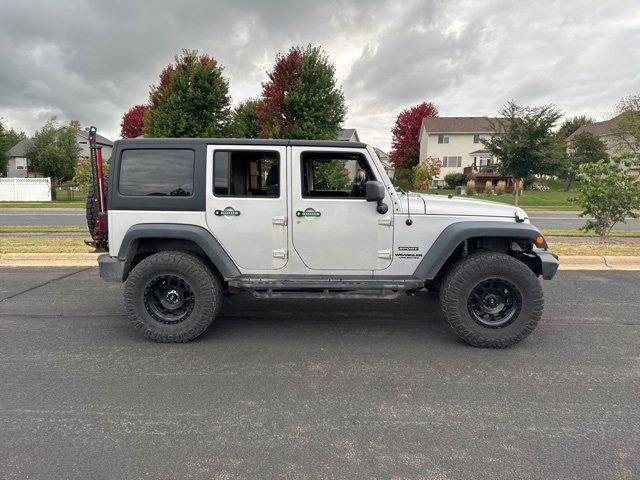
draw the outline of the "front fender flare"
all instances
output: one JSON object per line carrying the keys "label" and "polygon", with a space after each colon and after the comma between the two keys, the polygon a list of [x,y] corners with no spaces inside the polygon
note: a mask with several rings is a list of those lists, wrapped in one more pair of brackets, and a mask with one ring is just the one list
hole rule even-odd
{"label": "front fender flare", "polygon": [[[425,280],[433,280],[449,257],[462,242],[474,238],[507,238],[517,240],[525,240],[536,245],[536,240],[541,234],[539,230],[531,224],[499,221],[460,221],[452,224],[445,228],[435,241],[419,264],[414,273],[415,277]],[[547,245],[544,239],[541,248],[547,250]]]}

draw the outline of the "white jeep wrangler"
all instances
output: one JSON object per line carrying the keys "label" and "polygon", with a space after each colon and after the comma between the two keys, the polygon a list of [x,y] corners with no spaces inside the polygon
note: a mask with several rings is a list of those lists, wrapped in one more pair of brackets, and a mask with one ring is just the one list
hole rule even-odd
{"label": "white jeep wrangler", "polygon": [[201,139],[129,139],[114,143],[106,208],[109,253],[99,256],[100,275],[104,280],[125,282],[125,306],[134,326],[149,339],[160,342],[185,342],[200,336],[219,313],[225,293],[244,289],[259,297],[388,298],[425,289],[439,293],[441,307],[450,326],[465,342],[481,347],[507,347],[525,338],[537,325],[543,310],[543,294],[538,278],[552,279],[558,267],[557,256],[547,251],[547,243],[522,210],[509,205],[466,199],[397,192],[372,147],[360,143],[321,141]]}

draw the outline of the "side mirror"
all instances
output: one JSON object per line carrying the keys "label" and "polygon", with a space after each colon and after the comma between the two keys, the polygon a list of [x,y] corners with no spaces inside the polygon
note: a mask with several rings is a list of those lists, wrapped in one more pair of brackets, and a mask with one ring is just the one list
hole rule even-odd
{"label": "side mirror", "polygon": [[376,201],[377,202],[383,200],[385,196],[384,186],[381,182],[377,181],[367,181],[365,185],[365,195],[368,202]]}
{"label": "side mirror", "polygon": [[365,185],[365,197],[368,202],[377,202],[377,209],[378,213],[383,214],[388,211],[388,207],[383,201],[385,197],[385,187],[381,182],[377,181],[367,181]]}

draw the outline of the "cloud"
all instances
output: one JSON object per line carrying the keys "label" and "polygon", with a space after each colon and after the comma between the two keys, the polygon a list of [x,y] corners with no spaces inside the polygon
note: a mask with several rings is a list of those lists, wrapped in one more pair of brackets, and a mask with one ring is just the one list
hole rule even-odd
{"label": "cloud", "polygon": [[108,137],[117,138],[121,116],[129,107],[146,101],[149,87],[181,48],[193,48],[212,55],[225,66],[234,102],[257,95],[276,54],[294,45],[321,44],[335,61],[349,109],[347,126],[358,128],[361,139],[388,148],[393,121],[400,110],[424,100],[435,101],[443,115],[492,115],[508,98],[532,105],[554,103],[568,114],[585,114],[604,119],[621,96],[640,90],[640,17],[635,0],[620,0],[615,7],[593,0],[523,2],[502,0],[414,1],[274,1],[238,0],[233,2],[103,1],[68,2],[37,1],[4,3],[0,23],[0,114],[6,123],[32,133],[52,114],[64,121],[77,118],[83,125],[94,124]]}

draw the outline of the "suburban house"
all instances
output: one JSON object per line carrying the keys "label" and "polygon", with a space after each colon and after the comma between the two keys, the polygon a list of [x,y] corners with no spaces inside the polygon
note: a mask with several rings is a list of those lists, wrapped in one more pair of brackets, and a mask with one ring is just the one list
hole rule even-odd
{"label": "suburban house", "polygon": [[338,140],[341,141],[345,141],[360,142],[360,138],[359,137],[356,129],[343,129],[339,132],[338,136]]}
{"label": "suburban house", "polygon": [[34,140],[30,139],[24,139],[12,147],[8,152],[7,175],[8,178],[12,178],[17,177],[17,178],[36,177],[40,176],[35,170],[33,166],[29,165],[26,156],[27,151],[31,146]]}
{"label": "suburban house", "polygon": [[[604,121],[592,123],[579,128],[566,139],[568,143],[578,135],[585,132],[590,133],[599,138],[606,146],[607,152],[610,156],[629,149],[628,145],[617,135],[614,127],[615,119],[619,117],[614,117],[614,118]],[[629,171],[636,175],[640,175],[640,162],[636,162],[629,167]]]}
{"label": "suburban house", "polygon": [[[395,167],[391,164],[390,160],[390,156],[385,152],[379,148],[373,147],[381,162],[389,178],[393,180],[395,171]],[[360,142],[360,139],[356,129],[342,129],[338,135],[338,140],[343,141]]]}
{"label": "suburban house", "polygon": [[[33,143],[33,139],[24,139],[10,149],[8,153],[9,157],[7,167],[7,177],[12,178],[41,177],[42,175],[27,161],[27,152]],[[89,157],[88,132],[79,129],[76,135],[76,140],[80,149],[79,157]],[[107,160],[110,158],[113,146],[113,142],[104,137],[97,135],[96,141],[97,145],[101,146],[103,158]]]}
{"label": "suburban house", "polygon": [[484,185],[487,180],[495,184],[502,179],[506,182],[509,189],[513,184],[513,178],[500,175],[496,167],[498,161],[486,150],[481,141],[492,137],[496,133],[492,124],[501,120],[497,118],[481,117],[427,117],[422,120],[419,136],[420,148],[420,159],[423,160],[429,157],[439,159],[442,163],[441,173],[434,179],[434,186],[439,187],[446,185],[445,176],[451,173],[463,173],[470,177],[475,177],[480,187]]}

